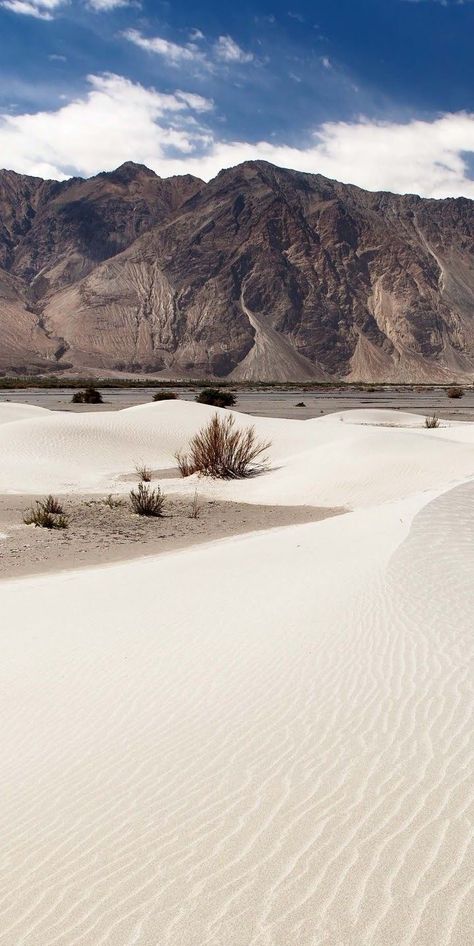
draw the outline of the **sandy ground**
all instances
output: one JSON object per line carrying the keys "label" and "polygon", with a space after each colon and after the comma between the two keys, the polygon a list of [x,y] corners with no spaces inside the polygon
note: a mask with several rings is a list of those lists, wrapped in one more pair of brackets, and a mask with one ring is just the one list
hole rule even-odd
{"label": "sandy ground", "polygon": [[[388,409],[415,413],[425,416],[435,413],[441,418],[457,421],[474,421],[474,387],[466,388],[463,398],[456,400],[448,399],[445,389],[435,387],[416,391],[409,387],[400,387],[368,392],[344,389],[327,391],[323,389],[309,390],[279,391],[273,390],[237,391],[237,410],[255,416],[295,419],[316,418],[330,413],[358,409]],[[135,389],[116,389],[103,390],[104,405],[71,405],[71,389],[45,390],[39,389],[0,391],[0,402],[7,400],[13,403],[33,404],[53,410],[65,411],[73,413],[114,411],[151,402],[156,388]],[[182,400],[194,400],[198,390],[180,389],[176,386],[175,391]],[[305,407],[296,407],[301,401]]]}
{"label": "sandy ground", "polygon": [[[84,503],[99,534],[97,494],[127,493],[137,460],[159,471],[177,512],[168,525],[174,531],[197,486],[213,522],[212,501],[235,521],[244,515],[292,516],[311,506],[317,521],[237,535],[126,561],[31,575],[0,581],[0,709],[2,724],[0,835],[0,946],[467,946],[474,942],[474,634],[474,423],[445,422],[436,430],[425,429],[418,413],[384,408],[342,411],[303,421],[255,417],[257,436],[270,441],[268,471],[247,481],[222,483],[176,478],[174,455],[214,412],[200,404],[168,403],[92,413],[72,414],[0,403],[0,489],[10,523],[27,499],[56,489],[77,511],[79,530]],[[350,509],[346,514],[319,518],[321,507]],[[236,426],[248,425],[248,416],[234,413]]]}
{"label": "sandy ground", "polygon": [[196,499],[167,495],[162,518],[150,518],[134,515],[129,506],[128,498],[115,494],[112,508],[104,502],[105,496],[77,495],[61,496],[61,503],[69,523],[66,530],[51,530],[23,524],[23,513],[34,504],[35,497],[24,495],[0,496],[0,579],[35,574],[49,573],[71,568],[86,567],[159,554],[235,535],[319,520],[338,514],[341,510],[303,506],[264,506],[204,499],[196,492]]}

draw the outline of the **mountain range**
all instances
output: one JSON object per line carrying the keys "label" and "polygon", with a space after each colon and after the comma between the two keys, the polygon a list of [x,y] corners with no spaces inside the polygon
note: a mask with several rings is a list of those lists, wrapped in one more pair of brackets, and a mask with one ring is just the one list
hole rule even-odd
{"label": "mountain range", "polygon": [[431,200],[412,195],[367,192],[356,187],[256,161],[221,171],[209,184],[189,175],[162,179],[146,167],[128,162],[115,171],[57,182],[0,170],[0,373],[134,374],[181,378],[282,381],[343,379],[357,381],[468,381],[474,378],[474,202],[464,198]]}

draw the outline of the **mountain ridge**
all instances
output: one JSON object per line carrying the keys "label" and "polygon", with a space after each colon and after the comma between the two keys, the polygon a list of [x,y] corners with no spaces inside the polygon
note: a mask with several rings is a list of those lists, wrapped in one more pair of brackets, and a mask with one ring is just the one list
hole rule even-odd
{"label": "mountain ridge", "polygon": [[250,161],[223,171],[207,183],[188,175],[162,179],[147,167],[129,161],[113,171],[57,183],[0,170],[0,372],[99,371],[272,381],[324,380],[431,381],[471,380],[474,376],[474,202],[462,197],[440,200],[370,191],[315,175],[283,169],[262,161]]}

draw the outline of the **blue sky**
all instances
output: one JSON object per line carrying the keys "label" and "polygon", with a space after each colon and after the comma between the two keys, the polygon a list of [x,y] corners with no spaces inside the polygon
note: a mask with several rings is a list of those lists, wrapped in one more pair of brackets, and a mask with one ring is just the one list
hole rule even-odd
{"label": "blue sky", "polygon": [[210,2],[130,0],[0,0],[0,163],[26,173],[60,178],[75,173],[87,176],[130,159],[146,163],[162,175],[190,171],[208,179],[221,168],[249,158],[260,158],[353,182],[369,188],[419,192],[429,196],[474,195],[474,59],[471,46],[474,33],[474,2],[454,0],[308,0],[242,2],[232,5]]}

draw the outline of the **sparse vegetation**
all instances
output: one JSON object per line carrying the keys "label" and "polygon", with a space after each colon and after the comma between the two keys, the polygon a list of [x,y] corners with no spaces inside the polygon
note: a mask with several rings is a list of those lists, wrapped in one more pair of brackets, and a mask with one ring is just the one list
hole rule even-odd
{"label": "sparse vegetation", "polygon": [[141,482],[145,482],[147,483],[151,481],[152,477],[152,471],[146,465],[140,464],[135,465],[135,470]]}
{"label": "sparse vegetation", "polygon": [[189,518],[193,519],[197,519],[200,517],[201,509],[201,504],[199,500],[198,494],[196,489],[190,507]]}
{"label": "sparse vegetation", "polygon": [[464,393],[464,389],[459,386],[454,385],[448,388],[446,393],[447,393],[448,398],[455,399],[463,398]]}
{"label": "sparse vegetation", "polygon": [[185,477],[197,472],[211,477],[224,479],[248,477],[264,471],[268,467],[267,459],[263,455],[271,444],[257,440],[254,426],[241,429],[235,427],[235,419],[231,414],[223,419],[216,413],[208,424],[199,431],[191,440],[187,454],[177,454],[176,458],[181,474]]}
{"label": "sparse vegetation", "polygon": [[103,399],[101,393],[92,384],[87,386],[82,390],[76,391],[71,399],[72,403],[95,404],[103,403]]}
{"label": "sparse vegetation", "polygon": [[431,429],[438,428],[440,425],[440,420],[436,415],[432,415],[425,418],[424,424],[426,428]]}
{"label": "sparse vegetation", "polygon": [[217,407],[225,408],[234,406],[236,402],[236,398],[231,392],[218,388],[206,388],[199,393],[195,398],[196,402]]}
{"label": "sparse vegetation", "polygon": [[132,489],[130,492],[130,502],[133,512],[138,515],[150,517],[161,517],[163,514],[163,509],[165,501],[165,497],[160,488],[154,489],[140,481],[136,490]]}
{"label": "sparse vegetation", "polygon": [[29,510],[24,513],[23,520],[25,524],[48,529],[67,529],[69,524],[68,519],[64,514],[63,508],[60,502],[50,495],[44,500],[36,500],[34,504]]}
{"label": "sparse vegetation", "polygon": [[167,400],[172,400],[177,399],[176,393],[166,390],[160,390],[155,392],[152,399],[155,402]]}
{"label": "sparse vegetation", "polygon": [[107,506],[108,508],[113,509],[121,507],[125,505],[124,500],[119,497],[114,497],[113,494],[108,494],[108,496],[103,500],[103,504]]}

